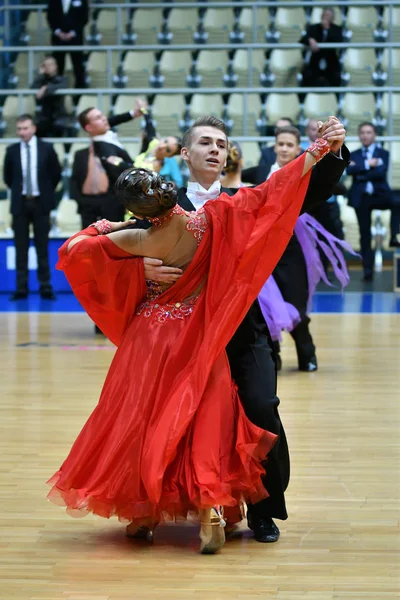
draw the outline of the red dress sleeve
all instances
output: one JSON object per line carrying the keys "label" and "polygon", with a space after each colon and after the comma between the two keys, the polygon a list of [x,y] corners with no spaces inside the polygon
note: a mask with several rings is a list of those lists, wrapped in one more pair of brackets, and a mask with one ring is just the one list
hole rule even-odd
{"label": "red dress sleeve", "polygon": [[[147,289],[143,266],[143,259],[135,257],[116,246],[106,235],[99,235],[94,227],[90,227],[75,235],[65,242],[59,250],[59,260],[56,268],[63,271],[75,295],[87,313],[101,330],[114,344],[118,346],[137,306],[145,296]],[[73,239],[81,235],[91,236],[78,242],[68,252],[68,246]]]}
{"label": "red dress sleeve", "polygon": [[254,188],[243,187],[233,196],[222,194],[217,200],[206,203],[206,212],[212,213],[212,220],[218,219],[220,231],[229,247],[229,252],[236,262],[234,277],[237,283],[248,285],[249,294],[255,298],[280,259],[291,237],[303,204],[312,170],[302,177],[306,153],[277,171],[264,183]]}

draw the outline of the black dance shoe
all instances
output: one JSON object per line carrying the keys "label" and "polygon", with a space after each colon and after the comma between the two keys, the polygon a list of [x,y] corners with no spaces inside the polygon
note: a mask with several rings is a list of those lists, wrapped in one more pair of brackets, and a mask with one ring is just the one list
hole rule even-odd
{"label": "black dance shoe", "polygon": [[253,531],[255,540],[262,543],[272,543],[277,542],[280,536],[280,532],[279,529],[274,522],[271,517],[265,518],[261,518],[252,514],[248,513],[247,516],[249,530],[250,529]]}
{"label": "black dance shoe", "polygon": [[372,282],[374,277],[374,273],[372,272],[365,272],[362,278],[362,281],[365,282]]}
{"label": "black dance shoe", "polygon": [[11,301],[21,300],[22,299],[26,299],[28,296],[28,292],[26,291],[18,291],[14,292],[10,298]]}
{"label": "black dance shoe", "polygon": [[308,362],[303,364],[299,364],[299,371],[308,372],[313,372],[317,370],[318,370],[318,366],[316,356],[313,356]]}
{"label": "black dance shoe", "polygon": [[44,290],[40,290],[40,296],[42,299],[49,300],[54,300],[57,298],[52,290],[53,289],[42,289]]}

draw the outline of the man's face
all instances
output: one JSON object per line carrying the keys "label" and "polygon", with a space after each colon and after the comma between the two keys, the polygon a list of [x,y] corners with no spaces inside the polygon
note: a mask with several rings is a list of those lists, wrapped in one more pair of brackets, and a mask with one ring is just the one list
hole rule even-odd
{"label": "man's face", "polygon": [[101,135],[107,132],[110,128],[110,126],[107,117],[99,110],[94,108],[88,113],[87,118],[88,122],[85,128],[86,132],[91,136]]}
{"label": "man's face", "polygon": [[50,77],[54,77],[57,73],[58,71],[58,67],[56,61],[52,58],[48,58],[43,61],[43,66],[45,74]]}
{"label": "man's face", "polygon": [[300,151],[300,147],[295,136],[290,133],[281,133],[276,137],[275,152],[276,152],[278,165],[281,167],[287,164],[293,160],[299,155]]}
{"label": "man's face", "polygon": [[29,142],[36,132],[36,127],[30,119],[24,120],[26,121],[17,122],[16,128],[17,130],[17,136],[24,142]]}
{"label": "man's face", "polygon": [[361,127],[359,131],[359,138],[363,146],[368,146],[375,142],[376,136],[376,135],[374,130],[372,126],[366,125],[362,127]]}
{"label": "man's face", "polygon": [[318,129],[319,131],[318,123],[316,120],[312,119],[308,122],[306,129],[306,134],[311,142],[313,142],[317,139],[318,135]]}
{"label": "man's face", "polygon": [[329,29],[334,20],[334,13],[329,9],[325,9],[323,12],[321,19],[321,24],[324,29]]}
{"label": "man's face", "polygon": [[178,143],[176,137],[171,136],[161,139],[159,145],[155,149],[155,155],[158,160],[162,160],[167,157],[171,157],[177,154],[178,150]]}
{"label": "man's face", "polygon": [[202,127],[196,127],[193,132],[190,148],[182,148],[182,158],[187,162],[192,175],[196,177],[196,179],[205,177],[209,180],[218,180],[226,163],[227,153],[227,139],[224,133],[218,129],[208,126]]}

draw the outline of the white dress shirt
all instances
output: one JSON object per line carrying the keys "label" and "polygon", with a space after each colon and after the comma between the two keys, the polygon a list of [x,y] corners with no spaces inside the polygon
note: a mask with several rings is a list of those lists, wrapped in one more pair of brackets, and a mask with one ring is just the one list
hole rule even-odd
{"label": "white dress shirt", "polygon": [[[33,196],[39,196],[40,192],[38,184],[37,140],[37,136],[33,136],[29,142],[28,142],[30,150],[31,164],[31,171],[32,193]],[[26,196],[26,185],[27,163],[27,150],[25,142],[21,141],[20,144],[20,152],[22,171],[23,179],[22,194]]]}
{"label": "white dress shirt", "polygon": [[274,172],[275,172],[280,169],[280,168],[277,162],[275,162],[271,167],[268,175],[266,179],[268,180]]}
{"label": "white dress shirt", "polygon": [[202,208],[207,201],[218,198],[221,193],[221,182],[218,180],[212,184],[208,190],[207,190],[197,182],[188,181],[187,191],[186,195],[191,202],[194,206],[196,210]]}
{"label": "white dress shirt", "polygon": [[101,141],[112,144],[120,148],[120,149],[124,149],[124,147],[120,141],[119,142],[118,134],[110,129],[106,133],[94,136],[92,138],[93,141]]}
{"label": "white dress shirt", "polygon": [[62,2],[63,10],[64,14],[68,13],[71,4],[71,0],[62,0]]}

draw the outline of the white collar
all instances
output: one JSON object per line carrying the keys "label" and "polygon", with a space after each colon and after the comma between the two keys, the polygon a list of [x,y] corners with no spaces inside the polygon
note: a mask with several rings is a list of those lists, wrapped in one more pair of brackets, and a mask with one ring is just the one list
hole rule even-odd
{"label": "white collar", "polygon": [[25,147],[28,145],[31,147],[36,144],[37,140],[37,138],[35,134],[29,141],[30,142],[25,142],[22,140],[20,140],[21,145]]}
{"label": "white collar", "polygon": [[117,133],[113,132],[110,128],[106,133],[99,135],[91,137],[93,141],[102,141],[113,144],[114,145],[122,149],[124,148],[120,141],[119,141]]}
{"label": "white collar", "polygon": [[196,182],[189,181],[187,185],[187,192],[195,194],[199,192],[203,195],[207,195],[214,196],[216,191],[220,195],[221,186],[221,182],[217,179],[208,189],[204,188],[200,183]]}

